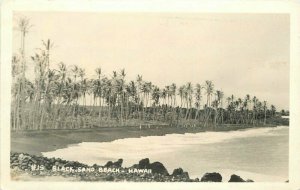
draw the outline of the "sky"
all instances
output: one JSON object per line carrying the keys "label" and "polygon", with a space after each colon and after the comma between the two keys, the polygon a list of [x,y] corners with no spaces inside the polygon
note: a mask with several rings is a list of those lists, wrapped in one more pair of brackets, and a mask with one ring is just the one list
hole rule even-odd
{"label": "sky", "polygon": [[[223,90],[226,96],[233,94],[237,97],[244,98],[246,94],[255,95],[261,100],[266,100],[269,104],[273,104],[279,109],[289,109],[289,49],[290,45],[289,16],[285,14],[227,14],[205,13],[200,14],[182,13],[114,13],[36,12],[14,12],[14,25],[17,25],[18,18],[25,16],[29,18],[32,26],[26,37],[26,56],[32,56],[42,44],[42,40],[50,39],[54,44],[51,54],[51,64],[54,69],[59,62],[63,62],[70,67],[75,64],[85,69],[88,77],[95,77],[95,68],[101,67],[104,75],[111,76],[113,71],[118,71],[125,68],[127,80],[134,80],[138,74],[142,75],[144,80],[150,81],[160,87],[176,83],[178,87],[188,82],[204,84],[206,79],[213,81],[216,90]],[[13,27],[13,51],[17,53],[20,46],[20,32]],[[32,76],[34,65],[28,61],[28,75]]]}

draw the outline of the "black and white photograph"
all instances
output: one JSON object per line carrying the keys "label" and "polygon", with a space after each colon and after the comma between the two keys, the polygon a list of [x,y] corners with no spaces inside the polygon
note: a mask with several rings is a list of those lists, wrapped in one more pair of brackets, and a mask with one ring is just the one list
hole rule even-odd
{"label": "black and white photograph", "polygon": [[1,65],[6,65],[6,76],[10,76],[5,88],[8,98],[6,102],[6,122],[10,126],[0,126],[6,129],[9,141],[6,145],[9,156],[9,177],[11,182],[18,183],[27,182],[68,183],[83,182],[102,183],[147,182],[156,183],[161,182],[191,184],[217,184],[213,182],[248,184],[273,183],[290,184],[290,152],[291,128],[299,128],[291,125],[290,119],[293,115],[291,108],[291,74],[292,46],[291,42],[292,18],[290,12],[256,12],[146,11],[113,11],[11,10],[10,21],[11,47],[8,62],[1,61]]}

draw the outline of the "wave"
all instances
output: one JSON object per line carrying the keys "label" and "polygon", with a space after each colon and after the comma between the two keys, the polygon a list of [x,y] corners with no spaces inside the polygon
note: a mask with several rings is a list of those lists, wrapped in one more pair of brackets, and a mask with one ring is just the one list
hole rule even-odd
{"label": "wave", "polygon": [[178,134],[168,134],[164,136],[150,136],[135,138],[118,139],[111,142],[84,142],[61,149],[50,152],[42,152],[43,156],[50,157],[59,157],[68,160],[74,160],[89,164],[99,163],[104,164],[104,162],[120,158],[124,158],[124,164],[133,164],[133,163],[126,162],[126,159],[139,161],[139,159],[147,157],[156,157],[157,155],[166,154],[174,152],[195,146],[218,143],[235,140],[236,139],[263,136],[278,136],[286,134],[279,131],[288,129],[286,127],[282,126],[272,128],[254,128],[235,131],[219,132],[209,132]]}

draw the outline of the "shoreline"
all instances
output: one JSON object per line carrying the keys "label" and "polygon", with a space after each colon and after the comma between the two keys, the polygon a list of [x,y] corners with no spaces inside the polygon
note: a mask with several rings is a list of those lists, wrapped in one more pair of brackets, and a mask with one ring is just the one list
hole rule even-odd
{"label": "shoreline", "polygon": [[148,136],[163,136],[167,134],[174,134],[197,133],[210,131],[233,131],[246,129],[250,128],[254,128],[277,127],[274,125],[259,126],[247,125],[227,125],[225,126],[219,126],[215,128],[209,127],[206,128],[202,127],[190,127],[186,128],[182,127],[161,126],[151,127],[150,128],[146,127],[141,129],[138,127],[106,127],[98,128],[80,129],[72,130],[74,129],[65,130],[67,129],[55,130],[31,131],[27,131],[11,132],[11,152],[23,152],[34,155],[41,156],[41,152],[46,152],[68,147],[69,145],[76,144],[84,142],[110,142],[118,139],[131,138],[136,138]]}

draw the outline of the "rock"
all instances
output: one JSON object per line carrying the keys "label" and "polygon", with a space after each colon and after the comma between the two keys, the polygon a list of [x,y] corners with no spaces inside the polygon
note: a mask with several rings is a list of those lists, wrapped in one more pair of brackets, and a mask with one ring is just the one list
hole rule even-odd
{"label": "rock", "polygon": [[189,179],[189,175],[188,172],[182,172],[184,173],[180,176],[187,179]]}
{"label": "rock", "polygon": [[97,170],[99,169],[99,166],[96,164],[94,164],[91,166]]}
{"label": "rock", "polygon": [[[71,161],[70,161],[66,163],[65,166],[66,167],[74,166],[75,162]],[[47,161],[47,163],[48,163],[48,162]]]}
{"label": "rock", "polygon": [[253,180],[249,179],[247,179],[246,182],[255,182]]}
{"label": "rock", "polygon": [[184,171],[183,170],[182,168],[177,168],[176,170],[175,168],[172,174],[172,176],[175,176],[182,175]]}
{"label": "rock", "polygon": [[110,175],[104,178],[106,179],[104,180],[109,181],[114,181],[114,177]]}
{"label": "rock", "polygon": [[172,176],[179,176],[180,178],[184,178],[189,179],[189,175],[188,172],[184,172],[182,168],[177,168],[176,170],[175,168],[172,174]]}
{"label": "rock", "polygon": [[55,163],[55,158],[51,158],[50,161],[51,163]]}
{"label": "rock", "polygon": [[139,164],[133,164],[135,165],[131,166],[131,168],[146,169],[151,169],[152,171],[152,173],[157,174],[157,173],[165,175],[169,175],[167,170],[162,163],[158,162],[155,162],[150,164],[150,162],[149,158],[146,158],[141,160],[140,159]]}
{"label": "rock", "polygon": [[18,157],[18,160],[21,162],[26,162],[30,159],[32,158],[30,157],[29,156],[24,154],[20,154]]}
{"label": "rock", "polygon": [[108,161],[104,166],[105,167],[112,167],[113,163],[112,161]]}
{"label": "rock", "polygon": [[140,160],[138,165],[139,167],[139,169],[145,169],[149,167],[150,163],[150,162],[149,158],[145,158],[145,159]]}
{"label": "rock", "polygon": [[201,178],[201,182],[222,182],[222,176],[218,173],[214,172],[213,173],[209,173],[203,174],[205,175]]}
{"label": "rock", "polygon": [[139,164],[134,164],[134,165],[129,168],[139,168]]}
{"label": "rock", "polygon": [[232,176],[231,174],[230,180],[227,182],[247,182],[239,176],[234,174]]}
{"label": "rock", "polygon": [[20,165],[17,163],[12,163],[11,165],[12,167]]}
{"label": "rock", "polygon": [[24,154],[19,154],[18,158],[19,160],[23,160],[24,156]]}
{"label": "rock", "polygon": [[82,167],[84,165],[82,164],[77,161],[73,163],[75,164],[72,166],[77,167]]}
{"label": "rock", "polygon": [[152,169],[153,174],[154,173],[157,173],[165,175],[169,175],[167,170],[162,163],[158,162],[153,162],[155,163],[151,163],[147,169]]}
{"label": "rock", "polygon": [[114,167],[117,167],[118,168],[122,166],[123,160],[124,159],[117,159],[119,160],[113,163]]}
{"label": "rock", "polygon": [[122,166],[123,160],[124,159],[117,159],[119,160],[115,162],[109,161],[103,166],[105,167],[117,167],[118,168]]}

